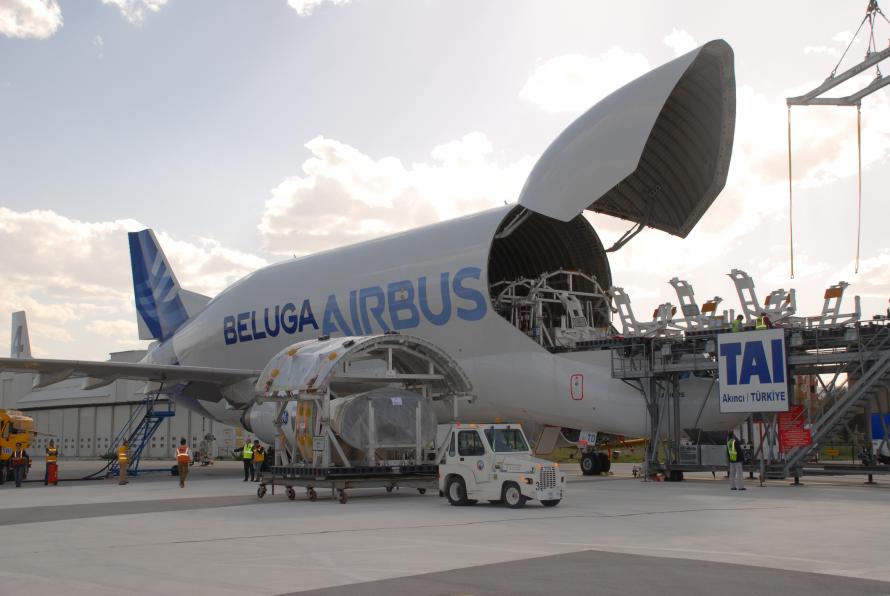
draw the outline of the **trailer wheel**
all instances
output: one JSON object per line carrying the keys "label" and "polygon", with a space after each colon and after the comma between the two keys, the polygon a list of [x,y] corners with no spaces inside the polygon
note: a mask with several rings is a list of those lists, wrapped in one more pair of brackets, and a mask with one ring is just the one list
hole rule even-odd
{"label": "trailer wheel", "polygon": [[528,499],[522,494],[519,485],[513,482],[505,482],[502,489],[502,499],[506,506],[510,508],[516,509],[524,507]]}
{"label": "trailer wheel", "polygon": [[312,501],[316,501],[317,499],[317,494],[314,488],[310,487],[308,488],[307,489],[307,495],[309,500]]}
{"label": "trailer wheel", "polygon": [[597,453],[583,453],[581,460],[581,466],[582,474],[586,476],[597,475],[601,472],[601,463]]}
{"label": "trailer wheel", "polygon": [[263,498],[266,493],[267,489],[266,489],[265,485],[260,485],[257,489],[257,497],[261,499]]}
{"label": "trailer wheel", "polygon": [[6,464],[4,463],[0,463],[0,485],[4,484],[6,480]]}
{"label": "trailer wheel", "polygon": [[295,500],[296,496],[296,493],[293,487],[287,487],[287,496],[289,500]]}
{"label": "trailer wheel", "polygon": [[424,488],[418,488],[418,493],[421,495],[425,495],[426,493],[426,489]]}
{"label": "trailer wheel", "polygon": [[339,497],[338,499],[341,504],[346,504],[348,500],[347,494],[345,490],[339,490]]}
{"label": "trailer wheel", "polygon": [[385,489],[387,493],[391,493],[393,491],[393,487],[391,486],[386,486]]}
{"label": "trailer wheel", "polygon": [[452,506],[464,506],[469,504],[464,480],[459,476],[454,476],[449,479],[445,492],[447,499]]}
{"label": "trailer wheel", "polygon": [[600,467],[601,473],[605,474],[609,472],[611,467],[611,461],[606,453],[600,452],[597,455],[599,459],[600,463]]}
{"label": "trailer wheel", "polygon": [[559,499],[554,499],[550,500],[541,500],[542,505],[546,507],[553,507],[559,504],[561,500]]}

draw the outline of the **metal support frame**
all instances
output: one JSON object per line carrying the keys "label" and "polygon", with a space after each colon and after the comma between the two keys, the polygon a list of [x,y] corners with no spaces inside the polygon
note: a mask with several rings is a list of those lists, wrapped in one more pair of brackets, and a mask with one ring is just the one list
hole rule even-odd
{"label": "metal support frame", "polygon": [[[884,424],[884,415],[890,411],[890,325],[882,320],[815,326],[787,327],[786,343],[789,380],[801,375],[815,376],[821,389],[814,404],[806,404],[804,423],[812,429],[812,446],[780,453],[777,414],[761,414],[755,416],[761,441],[752,456],[760,469],[761,479],[794,477],[798,483],[801,476],[817,474],[890,474],[890,465],[838,466],[811,463],[823,445],[839,432],[854,436],[863,434],[859,421],[863,415],[878,411],[882,414],[884,444],[890,445],[890,425]],[[716,336],[724,330],[710,330],[679,337],[630,338],[609,341],[589,349],[608,348],[612,353],[612,376],[624,381],[638,390],[646,402],[649,421],[649,444],[645,452],[647,473],[691,470],[714,471],[714,466],[692,466],[683,461],[681,439],[685,430],[680,427],[682,402],[679,398],[679,380],[682,374],[701,373],[717,375]],[[871,453],[872,444],[867,442],[864,447]],[[753,429],[748,432],[750,440],[755,437]],[[748,469],[753,472],[755,468],[753,463]],[[696,444],[696,437],[689,437]]]}
{"label": "metal support frame", "polygon": [[[878,16],[890,22],[878,6],[877,0],[869,0],[864,17],[841,58],[826,80],[814,89],[802,95],[786,99],[787,111],[789,216],[790,277],[794,279],[792,157],[791,128],[791,107],[796,106],[832,106],[855,107],[857,111],[858,183],[858,206],[857,239],[855,262],[855,274],[859,271],[861,228],[862,186],[861,149],[861,100],[890,84],[890,76],[884,76],[881,72],[879,63],[890,57],[890,46],[878,52],[875,42],[875,23]],[[869,27],[869,34],[865,59],[837,75],[837,70],[856,38],[859,32],[867,22]],[[825,93],[860,74],[874,66],[876,70],[876,75],[872,82],[856,92],[843,97],[820,97]]]}

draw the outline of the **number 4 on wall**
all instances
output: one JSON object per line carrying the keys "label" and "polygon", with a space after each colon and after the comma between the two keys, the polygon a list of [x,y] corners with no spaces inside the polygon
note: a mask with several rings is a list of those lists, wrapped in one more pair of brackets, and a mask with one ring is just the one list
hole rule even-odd
{"label": "number 4 on wall", "polygon": [[583,374],[578,373],[571,375],[570,386],[571,399],[575,400],[582,400],[584,396],[584,383]]}

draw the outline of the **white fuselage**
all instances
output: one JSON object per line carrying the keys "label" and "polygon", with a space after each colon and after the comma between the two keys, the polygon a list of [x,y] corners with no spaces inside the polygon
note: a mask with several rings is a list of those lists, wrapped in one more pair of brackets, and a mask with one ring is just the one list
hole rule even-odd
{"label": "white fuselage", "polygon": [[[495,232],[512,207],[503,207],[372,241],[278,263],[256,271],[232,285],[147,356],[148,362],[261,370],[274,354],[291,344],[325,335],[370,335],[392,330],[418,336],[439,346],[459,362],[474,385],[477,401],[460,412],[463,420],[514,420],[640,436],[648,432],[645,401],[638,391],[611,376],[610,351],[548,352],[492,309],[488,288],[488,259]],[[184,405],[198,409],[225,423],[239,423],[242,412],[206,393],[197,401],[193,398],[178,400]],[[680,386],[690,406],[682,409],[695,417],[711,386],[710,380],[691,378]],[[711,429],[728,426],[717,411],[717,399],[709,399],[696,426]],[[226,396],[243,408],[254,401],[253,391],[243,387],[240,393]],[[583,393],[578,392],[577,375],[583,376]],[[694,418],[681,423],[692,427]]]}

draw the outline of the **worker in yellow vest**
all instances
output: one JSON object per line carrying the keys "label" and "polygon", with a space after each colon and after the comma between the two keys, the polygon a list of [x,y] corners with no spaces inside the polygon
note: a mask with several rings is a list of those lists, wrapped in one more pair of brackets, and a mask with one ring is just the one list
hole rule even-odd
{"label": "worker in yellow vest", "polygon": [[16,443],[15,449],[12,454],[11,458],[11,462],[14,472],[15,486],[20,488],[27,473],[30,459],[27,453],[22,447],[22,443]]}
{"label": "worker in yellow vest", "polygon": [[185,438],[181,438],[180,444],[176,449],[176,455],[180,487],[184,487],[189,471],[189,465],[192,459],[191,453]]}
{"label": "worker in yellow vest", "polygon": [[247,439],[243,447],[242,454],[244,469],[244,480],[245,482],[249,480],[253,481],[255,476],[253,465],[253,444]]}
{"label": "worker in yellow vest", "polygon": [[55,445],[53,440],[51,439],[46,448],[46,468],[44,482],[45,486],[49,484],[52,469],[54,479],[53,484],[58,485],[58,475],[57,464],[58,450]]}
{"label": "worker in yellow vest", "polygon": [[756,320],[756,324],[755,328],[758,330],[763,330],[773,328],[772,322],[766,314],[765,312],[761,312]]}
{"label": "worker in yellow vest", "polygon": [[129,452],[129,445],[127,440],[125,439],[117,451],[117,460],[119,471],[119,485],[124,485],[128,483],[127,476],[128,478]]}
{"label": "worker in yellow vest", "polygon": [[727,439],[727,453],[729,465],[729,473],[731,490],[746,490],[743,483],[743,457],[734,433],[730,432]]}
{"label": "worker in yellow vest", "polygon": [[260,482],[262,477],[262,468],[264,464],[265,456],[265,448],[255,439],[253,447],[253,465],[255,473],[255,478],[256,482]]}
{"label": "worker in yellow vest", "polygon": [[739,314],[731,323],[731,332],[742,332],[744,327],[743,316]]}

